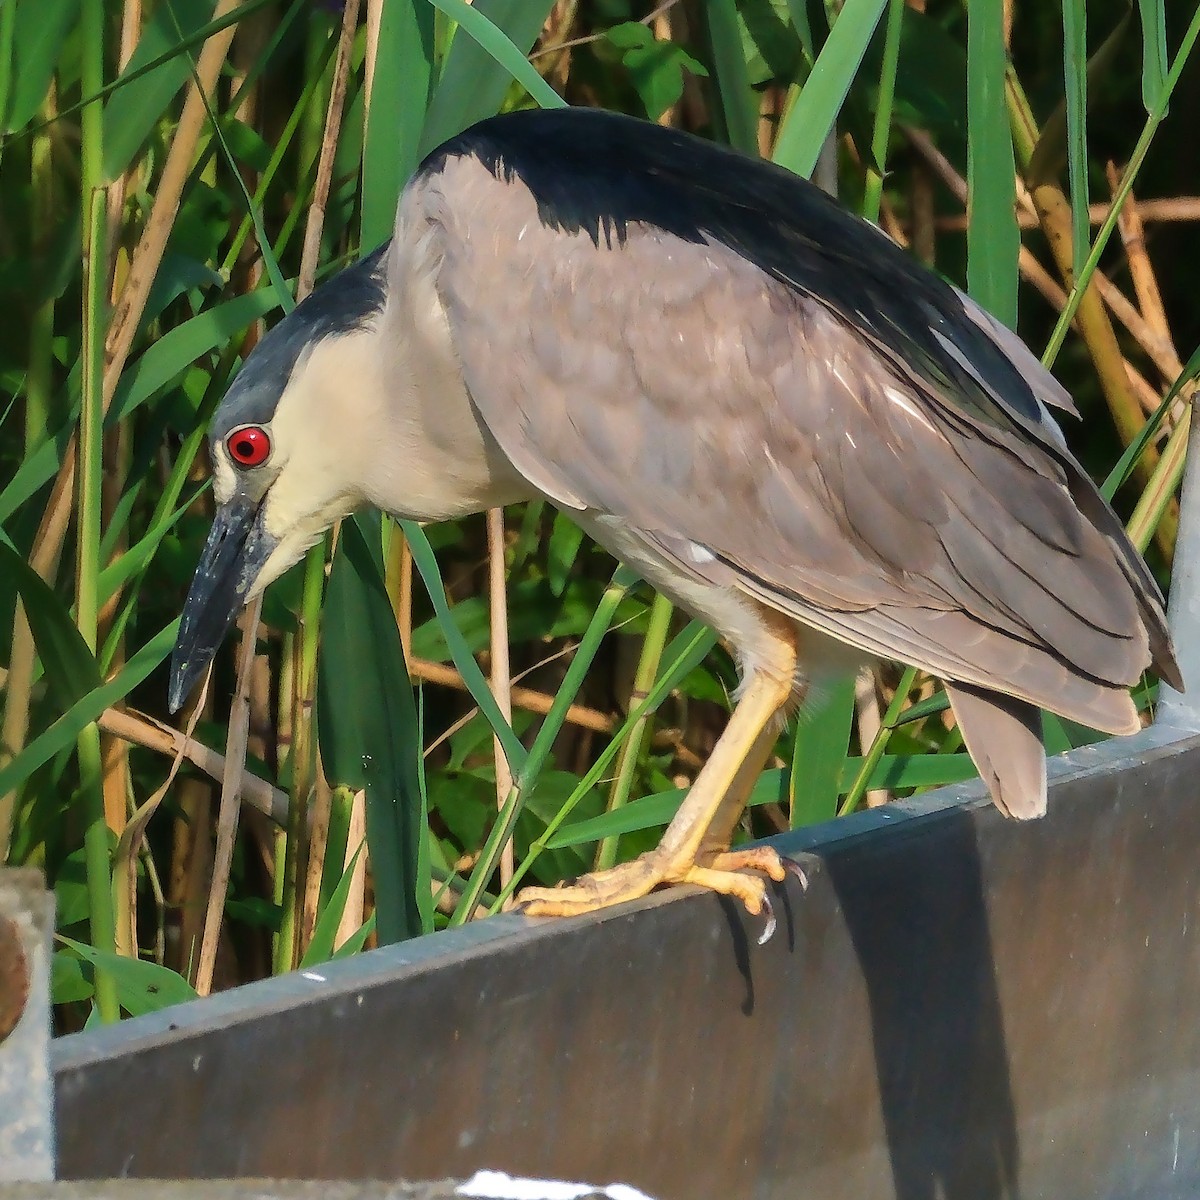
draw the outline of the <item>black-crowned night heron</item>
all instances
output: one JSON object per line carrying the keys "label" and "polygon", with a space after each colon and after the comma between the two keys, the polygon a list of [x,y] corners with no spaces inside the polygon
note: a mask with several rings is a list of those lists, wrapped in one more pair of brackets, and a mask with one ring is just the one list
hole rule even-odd
{"label": "black-crowned night heron", "polygon": [[188,598],[173,666],[171,704],[177,707],[216,650],[239,607],[303,555],[333,521],[364,505],[423,521],[458,518],[491,507],[544,496],[666,595],[716,628],[736,651],[744,681],[729,724],[657,850],[564,889],[524,891],[528,913],[571,914],[642,895],[661,883],[694,882],[762,908],[766,876],[783,878],[781,859],[765,847],[729,852],[731,834],[777,733],[776,715],[825,675],[874,658],[899,658],[942,678],[967,746],[1001,811],[1025,819],[1045,812],[1046,778],[1038,706],[1109,733],[1132,733],[1140,724],[1128,690],[1148,666],[1181,688],[1158,589],[1117,518],[1070,452],[1048,408],[1075,412],[1069,396],[1011,332],[868,225],[789,172],[671,130],[595,110],[518,113],[486,120],[437,149],[402,194],[392,242],[320,288],[261,341],[221,404],[210,429],[217,516]]}

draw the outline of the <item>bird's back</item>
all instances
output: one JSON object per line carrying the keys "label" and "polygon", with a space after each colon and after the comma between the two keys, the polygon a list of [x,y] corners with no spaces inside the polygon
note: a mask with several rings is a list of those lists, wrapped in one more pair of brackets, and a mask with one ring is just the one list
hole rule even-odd
{"label": "bird's back", "polygon": [[[1100,727],[1127,729],[1132,710],[1124,690],[1152,658],[1162,677],[1179,684],[1158,588],[1118,520],[1067,448],[1047,406],[1073,411],[1069,397],[1015,336],[865,223],[793,174],[686,135],[602,112],[568,111],[514,114],[482,122],[435,152],[418,173],[415,189],[438,190],[447,248],[439,282],[473,399],[502,448],[546,494],[570,507],[613,513],[693,575],[731,571],[746,592],[870,653],[902,658],[965,684],[1004,691]],[[541,237],[525,238],[532,215]]]}

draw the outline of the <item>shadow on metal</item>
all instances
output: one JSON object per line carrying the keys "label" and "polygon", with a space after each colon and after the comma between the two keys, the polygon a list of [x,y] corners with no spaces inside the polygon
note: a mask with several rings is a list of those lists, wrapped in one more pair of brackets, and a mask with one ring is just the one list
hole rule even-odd
{"label": "shadow on metal", "polygon": [[442,1178],[488,1167],[557,1178],[621,1179],[660,1199],[991,1200],[1010,1196],[1124,1200],[1200,1195],[1200,962],[1195,861],[1200,840],[1200,738],[1159,727],[1053,760],[1050,816],[1027,825],[1002,820],[969,784],[778,840],[810,873],[808,893],[791,884],[778,898],[779,931],[764,948],[754,944],[760,927],[712,895],[665,895],[592,918],[543,924],[509,916],[243,989],[114,1028],[61,1039],[55,1046],[60,1176]]}

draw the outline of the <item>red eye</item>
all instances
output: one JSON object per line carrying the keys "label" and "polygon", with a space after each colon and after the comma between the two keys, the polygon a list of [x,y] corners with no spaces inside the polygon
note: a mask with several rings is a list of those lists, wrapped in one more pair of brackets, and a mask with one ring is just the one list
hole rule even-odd
{"label": "red eye", "polygon": [[262,427],[248,426],[235,431],[227,439],[227,448],[234,461],[243,467],[259,467],[269,458],[271,451],[270,437]]}

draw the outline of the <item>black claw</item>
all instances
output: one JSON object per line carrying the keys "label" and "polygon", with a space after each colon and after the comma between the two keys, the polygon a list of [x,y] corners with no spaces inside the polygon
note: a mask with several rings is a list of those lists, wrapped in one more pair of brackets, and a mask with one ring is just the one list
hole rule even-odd
{"label": "black claw", "polygon": [[766,920],[764,928],[757,940],[758,945],[763,947],[773,936],[777,927],[777,923],[772,902],[768,895],[763,895],[763,906],[766,916]]}
{"label": "black claw", "polygon": [[808,887],[808,879],[806,874],[800,865],[795,861],[785,857],[781,860],[786,871],[797,879],[803,891],[807,891]]}

